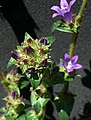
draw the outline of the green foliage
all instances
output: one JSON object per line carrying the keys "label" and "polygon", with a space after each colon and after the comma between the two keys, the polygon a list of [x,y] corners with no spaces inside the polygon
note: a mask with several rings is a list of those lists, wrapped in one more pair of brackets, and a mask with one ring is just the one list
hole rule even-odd
{"label": "green foliage", "polygon": [[[71,24],[73,25],[65,23],[60,20],[61,21],[54,22],[52,26],[52,32],[54,32],[56,30],[63,32],[73,33],[77,33],[77,29],[79,27],[75,25],[75,27],[73,23]],[[72,26],[72,27],[71,28],[71,26]]]}
{"label": "green foliage", "polygon": [[31,95],[31,99],[30,97],[32,106],[36,112],[36,114],[40,113],[41,112],[43,107],[47,104],[50,99],[48,98],[43,98],[38,96],[38,93],[37,95],[35,91],[32,91]]}
{"label": "green foliage", "polygon": [[65,110],[60,110],[59,115],[61,120],[70,120],[70,118],[67,113],[68,112],[63,111]]}
{"label": "green foliage", "polygon": [[12,116],[8,115],[6,116],[6,120],[15,120]]}
{"label": "green foliage", "polygon": [[[23,43],[21,46],[17,46],[17,49],[13,55],[16,58],[11,57],[11,58],[8,63],[8,68],[9,66],[14,65],[21,70],[21,75],[17,73],[12,72],[12,71],[8,74],[7,74],[2,83],[4,84],[8,92],[8,94],[6,98],[3,99],[6,101],[6,106],[5,108],[1,108],[0,111],[4,112],[6,116],[6,120],[44,120],[44,116],[45,110],[47,104],[51,99],[51,95],[49,90],[48,92],[48,87],[58,84],[65,84],[66,82],[70,82],[74,80],[75,74],[71,75],[64,69],[58,65],[54,64],[51,58],[50,52],[51,50],[50,48],[53,43],[55,40],[54,36],[46,37],[47,42],[46,46],[41,43],[41,38],[39,41],[38,39],[34,40],[28,33],[25,33],[25,38]],[[70,93],[66,93],[62,92],[57,93],[57,97],[55,99],[55,104],[61,120],[69,120],[69,118],[74,102],[74,96]],[[72,27],[68,24],[62,22],[62,21],[58,21],[53,24],[53,32],[55,30],[72,33],[77,32],[77,26]],[[25,95],[28,92],[31,92],[31,94],[28,98],[24,96],[24,99],[21,91],[25,90],[26,92]],[[29,102],[27,103],[24,101],[25,100]],[[26,90],[29,86],[29,89],[26,91]],[[27,107],[29,110],[26,111]],[[12,94],[14,93],[15,95]]]}
{"label": "green foliage", "polygon": [[29,81],[22,81],[20,84],[20,89],[22,89],[28,85],[29,83]]}
{"label": "green foliage", "polygon": [[55,37],[53,36],[48,36],[50,37],[46,37],[46,39],[49,45],[52,45],[54,43],[55,39]]}
{"label": "green foliage", "polygon": [[13,58],[11,57],[9,61],[7,66],[8,68],[11,67],[11,66],[16,64],[18,62]]}
{"label": "green foliage", "polygon": [[[55,102],[57,110],[62,120],[66,120],[67,117],[67,120],[69,120],[69,118],[71,111],[73,107],[74,102],[74,98],[73,94],[69,93],[64,93],[60,92],[62,93],[59,92],[57,97],[55,98]],[[62,115],[62,116],[61,117],[61,115]]]}

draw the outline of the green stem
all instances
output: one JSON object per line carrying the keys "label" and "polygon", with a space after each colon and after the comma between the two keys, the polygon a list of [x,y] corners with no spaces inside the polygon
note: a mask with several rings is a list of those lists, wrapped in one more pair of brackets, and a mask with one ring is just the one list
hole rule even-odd
{"label": "green stem", "polygon": [[[71,42],[70,47],[69,55],[72,57],[73,55],[74,57],[74,53],[76,46],[77,40],[79,32],[79,30],[81,26],[78,28],[78,29],[77,33],[73,33]],[[77,17],[77,22],[78,20],[79,24],[81,24],[84,12],[85,8],[86,8],[87,2],[89,0],[83,0],[83,2],[79,11],[79,13]]]}
{"label": "green stem", "polygon": [[[73,33],[72,38],[70,45],[70,49],[69,53],[70,57],[73,57],[74,55],[75,47],[76,49],[77,39],[79,34],[79,30],[81,26],[78,28],[78,29],[77,33]],[[88,0],[83,0],[83,2],[79,11],[79,13],[77,17],[77,22],[78,20],[79,24],[81,24],[84,12],[87,5]],[[64,92],[67,92],[69,87],[69,82],[68,82],[64,84]]]}

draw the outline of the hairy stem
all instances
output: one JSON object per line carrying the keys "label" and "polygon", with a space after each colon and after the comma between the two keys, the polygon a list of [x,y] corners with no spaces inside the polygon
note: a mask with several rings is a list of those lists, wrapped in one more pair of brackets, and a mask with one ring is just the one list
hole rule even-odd
{"label": "hairy stem", "polygon": [[[79,35],[79,30],[81,26],[80,27],[78,29],[77,33],[73,33],[72,35],[72,39],[70,45],[70,49],[69,53],[70,57],[73,57],[74,56],[74,52],[76,47],[78,35]],[[79,23],[81,25],[82,20],[85,9],[87,5],[88,0],[83,0],[83,2],[79,11],[77,18],[77,20]],[[67,91],[69,87],[69,82],[68,82],[64,84],[64,92],[68,92]]]}

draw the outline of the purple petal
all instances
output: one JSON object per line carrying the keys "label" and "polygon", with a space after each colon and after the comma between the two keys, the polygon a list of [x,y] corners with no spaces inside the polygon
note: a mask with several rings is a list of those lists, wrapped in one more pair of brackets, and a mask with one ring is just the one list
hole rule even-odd
{"label": "purple petal", "polygon": [[61,10],[59,6],[55,6],[51,7],[51,9],[57,12],[58,14],[63,15]]}
{"label": "purple petal", "polygon": [[67,1],[65,0],[60,0],[60,7],[67,7],[68,9],[69,6]]}
{"label": "purple petal", "polygon": [[55,16],[60,16],[60,14],[56,13],[55,12],[52,16],[52,18],[57,17]]}
{"label": "purple petal", "polygon": [[66,62],[69,62],[71,58],[70,57],[66,52],[64,55],[64,57]]}
{"label": "purple petal", "polygon": [[14,100],[16,97],[16,91],[14,91],[11,93]]}
{"label": "purple petal", "polygon": [[73,69],[78,69],[82,68],[82,65],[78,64],[75,64],[73,67]]}
{"label": "purple petal", "polygon": [[60,66],[65,67],[65,62],[60,62]]}
{"label": "purple petal", "polygon": [[28,73],[31,74],[35,74],[36,73],[35,68],[30,68],[29,70],[28,68]]}
{"label": "purple petal", "polygon": [[71,61],[73,65],[74,64],[78,61],[78,55],[74,55],[76,56],[72,57]]}
{"label": "purple petal", "polygon": [[72,6],[76,1],[76,0],[72,0],[69,4],[70,10]]}
{"label": "purple petal", "polygon": [[72,19],[72,12],[70,11],[66,13],[65,13],[63,18],[62,16],[62,20],[66,22],[70,22]]}
{"label": "purple petal", "polygon": [[67,71],[68,73],[73,72],[73,68],[69,69],[67,69]]}

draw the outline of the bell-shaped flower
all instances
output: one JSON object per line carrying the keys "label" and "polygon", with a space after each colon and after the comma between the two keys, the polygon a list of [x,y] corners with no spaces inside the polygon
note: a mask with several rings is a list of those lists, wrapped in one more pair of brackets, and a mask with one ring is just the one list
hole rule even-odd
{"label": "bell-shaped flower", "polygon": [[72,5],[77,1],[75,0],[71,0],[69,4],[68,4],[67,0],[60,0],[60,6],[55,6],[51,7],[51,9],[57,12],[53,14],[52,17],[53,18],[57,16],[61,16],[61,20],[65,22],[71,22],[72,20],[72,9],[71,11]]}
{"label": "bell-shaped flower", "polygon": [[60,65],[66,69],[68,73],[70,73],[77,69],[83,68],[82,67],[82,65],[78,64],[77,63],[78,59],[78,55],[73,56],[72,59],[66,52],[64,55],[64,59],[66,59],[62,62],[60,62]]}

